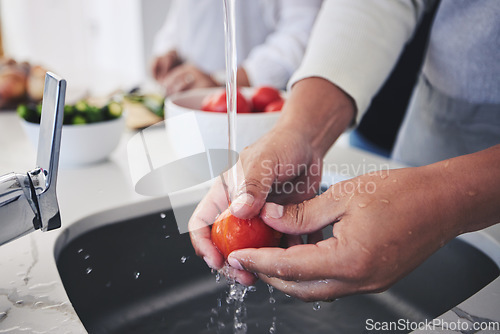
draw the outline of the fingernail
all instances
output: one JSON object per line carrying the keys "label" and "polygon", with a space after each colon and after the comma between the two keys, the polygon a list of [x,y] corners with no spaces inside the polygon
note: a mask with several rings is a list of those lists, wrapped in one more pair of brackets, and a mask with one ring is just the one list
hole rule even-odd
{"label": "fingernail", "polygon": [[243,207],[247,206],[251,207],[254,202],[254,197],[250,194],[244,193],[237,197],[231,204],[230,209],[232,213],[235,213],[243,208]]}
{"label": "fingernail", "polygon": [[284,209],[285,208],[281,205],[280,205],[273,203],[266,203],[265,208],[265,217],[275,219],[279,219],[283,217]]}
{"label": "fingernail", "polygon": [[245,270],[244,269],[240,262],[235,258],[231,256],[228,257],[228,262],[231,267],[241,270]]}
{"label": "fingernail", "polygon": [[213,263],[211,259],[206,256],[204,256],[203,259],[206,263],[211,269],[215,269],[215,270],[217,269],[215,265]]}

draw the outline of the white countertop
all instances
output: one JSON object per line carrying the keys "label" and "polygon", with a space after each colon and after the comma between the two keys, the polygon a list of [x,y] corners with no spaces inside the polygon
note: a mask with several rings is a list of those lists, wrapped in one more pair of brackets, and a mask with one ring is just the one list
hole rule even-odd
{"label": "white countertop", "polygon": [[[123,136],[119,147],[106,162],[82,168],[65,169],[61,168],[59,172],[57,190],[62,220],[62,228],[45,233],[37,231],[0,247],[0,333],[86,333],[67,296],[57,270],[54,254],[54,246],[57,238],[67,227],[92,214],[118,207],[152,199],[138,194],[134,191],[128,168],[126,145],[133,132],[127,131]],[[0,176],[12,172],[25,172],[34,168],[36,152],[22,130],[19,119],[14,112],[0,112]],[[460,309],[476,316],[500,320],[500,279],[497,279],[472,298],[459,305]],[[383,167],[398,167],[394,163],[367,153],[343,147],[335,147],[329,153],[325,161],[337,161],[354,166],[373,164]],[[500,226],[488,229],[488,235],[500,240]],[[457,318],[457,314],[451,311],[442,316],[449,320]]]}

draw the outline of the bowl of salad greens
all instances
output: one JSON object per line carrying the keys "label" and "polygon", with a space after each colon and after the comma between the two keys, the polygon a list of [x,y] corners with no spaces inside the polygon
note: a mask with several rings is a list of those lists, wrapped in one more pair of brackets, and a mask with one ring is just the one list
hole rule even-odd
{"label": "bowl of salad greens", "polygon": [[[124,110],[121,102],[112,100],[101,106],[94,105],[85,100],[81,100],[73,104],[69,104],[65,106],[64,111],[60,157],[60,162],[61,166],[79,166],[97,163],[106,160],[119,144],[122,135],[125,127]],[[22,104],[17,107],[17,112],[21,119],[22,125],[28,137],[36,149],[38,144],[38,140],[41,112],[41,103],[37,104]]]}

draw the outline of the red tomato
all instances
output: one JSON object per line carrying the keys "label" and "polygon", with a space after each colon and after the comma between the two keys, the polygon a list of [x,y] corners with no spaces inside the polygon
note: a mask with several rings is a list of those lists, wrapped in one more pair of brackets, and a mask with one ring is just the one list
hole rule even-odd
{"label": "red tomato", "polygon": [[212,241],[220,252],[226,259],[231,252],[238,249],[249,248],[272,247],[278,246],[283,233],[276,231],[264,223],[259,216],[249,219],[241,219],[233,216],[227,208],[216,220],[212,227],[211,234]]}
{"label": "red tomato", "polygon": [[[201,110],[206,111],[227,113],[226,91],[224,90],[207,96],[202,102]],[[251,113],[251,108],[249,102],[238,89],[237,94],[237,113]]]}
{"label": "red tomato", "polygon": [[272,87],[266,86],[261,87],[257,88],[252,97],[251,101],[255,112],[263,112],[268,104],[277,100],[281,99],[280,91]]}
{"label": "red tomato", "polygon": [[281,111],[285,101],[282,99],[281,99],[270,103],[271,104],[268,104],[264,110],[264,112],[274,112]]}

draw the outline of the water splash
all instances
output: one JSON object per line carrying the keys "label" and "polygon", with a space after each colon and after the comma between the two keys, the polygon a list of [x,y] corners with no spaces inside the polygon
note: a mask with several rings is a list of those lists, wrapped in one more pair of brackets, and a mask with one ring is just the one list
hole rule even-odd
{"label": "water splash", "polygon": [[133,278],[137,280],[140,276],[142,274],[139,272],[134,272],[133,276],[135,277]]}
{"label": "water splash", "polygon": [[316,311],[320,310],[321,306],[320,302],[314,302],[313,305],[313,310]]}
{"label": "water splash", "polygon": [[180,259],[181,263],[185,263],[189,258],[189,256],[182,256]]}
{"label": "water splash", "polygon": [[268,300],[268,301],[270,304],[274,304],[276,303],[276,299],[275,299],[273,294],[274,290],[274,287],[268,284],[268,289],[270,296]]}
{"label": "water splash", "polygon": [[275,334],[277,330],[276,317],[275,315],[273,318],[273,319],[272,323],[269,329],[269,333],[271,334]]}

